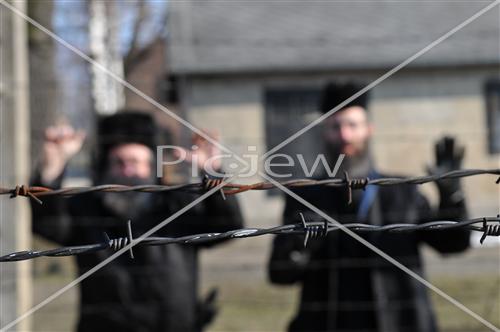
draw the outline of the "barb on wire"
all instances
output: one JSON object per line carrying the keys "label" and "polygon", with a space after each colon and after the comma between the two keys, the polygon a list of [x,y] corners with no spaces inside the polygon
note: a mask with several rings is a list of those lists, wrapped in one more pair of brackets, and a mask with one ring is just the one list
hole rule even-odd
{"label": "barb on wire", "polygon": [[[488,224],[488,222],[487,218],[483,218],[483,226],[482,228],[483,234],[480,240],[480,242],[482,245],[487,236],[500,236],[500,224]],[[500,218],[500,215],[496,216]]]}
{"label": "barb on wire", "polygon": [[[41,204],[40,198],[47,196],[70,196],[84,194],[94,192],[111,192],[116,193],[129,192],[162,193],[171,191],[198,192],[203,192],[212,188],[223,181],[220,179],[205,179],[199,183],[193,183],[173,185],[147,185],[129,186],[123,185],[107,184],[89,187],[71,187],[59,189],[52,189],[44,187],[37,187],[17,186],[13,189],[9,188],[0,188],[0,195],[11,195],[11,197],[23,196],[30,197]],[[357,189],[364,189],[368,185],[389,186],[407,184],[420,184],[448,179],[453,179],[481,175],[500,175],[500,169],[465,169],[463,170],[457,170],[437,175],[432,175],[412,177],[390,177],[373,179],[365,178],[351,179],[346,172],[343,178],[332,178],[320,180],[310,179],[298,179],[281,182],[282,185],[289,188],[318,186],[347,187],[349,191],[349,198],[351,199],[351,191]],[[227,183],[222,187],[221,192],[224,199],[226,195],[232,195],[252,190],[268,190],[276,188],[276,185],[270,182],[259,182],[252,184],[247,184]],[[500,179],[495,182],[498,184]]]}
{"label": "barb on wire", "polygon": [[[211,178],[207,175],[205,175],[203,179],[202,184],[204,190],[209,190],[216,187],[220,185],[224,182],[224,178]],[[223,200],[226,200],[226,197],[223,188],[221,188],[220,191]]]}
{"label": "barb on wire", "polygon": [[345,184],[348,190],[348,204],[350,205],[352,202],[352,190],[355,189],[360,189],[365,190],[366,187],[369,183],[369,178],[354,179],[350,179],[347,171],[344,171],[344,176]]}
{"label": "barb on wire", "polygon": [[[198,244],[229,239],[237,239],[261,236],[269,234],[281,234],[285,235],[296,234],[305,234],[304,246],[308,240],[315,237],[325,236],[331,232],[340,230],[339,226],[324,220],[307,222],[302,216],[302,223],[290,224],[268,228],[248,228],[233,230],[221,233],[208,233],[196,234],[179,237],[148,237],[139,242],[137,246],[155,246],[173,244]],[[459,221],[436,221],[419,224],[407,224],[403,223],[380,226],[358,223],[347,223],[342,226],[355,232],[385,232],[396,233],[420,231],[444,231],[459,228],[464,228],[483,233],[481,244],[487,236],[500,236],[500,214],[496,217],[488,217]],[[54,257],[79,255],[109,249],[116,251],[120,250],[133,241],[131,230],[129,222],[128,227],[128,236],[111,239],[106,235],[104,241],[100,243],[78,246],[64,247],[42,251],[22,251],[0,256],[0,262],[8,262],[26,260],[44,256]]]}
{"label": "barb on wire", "polygon": [[308,240],[311,238],[315,238],[323,236],[326,236],[328,233],[328,220],[325,219],[322,225],[312,225],[307,223],[302,213],[300,213],[301,218],[305,236],[304,237],[304,248],[307,247]]}

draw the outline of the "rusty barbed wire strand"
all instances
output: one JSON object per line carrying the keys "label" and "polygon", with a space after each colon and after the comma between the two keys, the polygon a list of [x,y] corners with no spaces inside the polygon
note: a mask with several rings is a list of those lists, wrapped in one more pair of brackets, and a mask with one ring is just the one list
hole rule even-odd
{"label": "rusty barbed wire strand", "polygon": [[[156,246],[174,244],[198,244],[223,240],[248,238],[272,234],[277,235],[305,234],[304,245],[305,247],[309,239],[326,236],[330,232],[341,230],[339,226],[325,220],[306,222],[302,215],[302,223],[290,224],[268,228],[245,228],[219,233],[206,233],[196,234],[179,237],[149,237],[136,244],[140,246]],[[500,236],[500,214],[496,217],[486,217],[460,221],[435,221],[419,224],[407,224],[403,223],[380,226],[358,223],[347,223],[342,226],[356,232],[385,232],[396,233],[420,231],[443,231],[460,228],[464,228],[474,231],[482,232],[481,245],[487,236]],[[99,243],[77,246],[71,246],[39,251],[32,250],[16,252],[0,256],[0,262],[11,262],[32,259],[43,256],[50,257],[72,256],[110,249],[116,251],[121,249],[134,241],[129,222],[126,237],[110,239],[106,233],[103,234],[103,242]],[[130,250],[131,259],[134,255]]]}
{"label": "rusty barbed wire strand", "polygon": [[[45,187],[35,186],[30,187],[23,185],[13,188],[0,188],[0,195],[9,195],[13,198],[19,196],[29,197],[41,204],[40,198],[48,196],[71,196],[96,192],[111,192],[116,193],[129,192],[162,193],[173,191],[198,192],[202,192],[208,190],[219,183],[217,179],[204,179],[202,182],[173,185],[144,185],[132,186],[112,184],[108,184],[86,187],[70,187],[58,189],[53,189]],[[420,184],[449,179],[461,178],[479,175],[500,175],[500,169],[465,169],[452,171],[437,175],[432,175],[409,177],[389,177],[373,179],[368,178],[362,178],[350,179],[346,171],[343,178],[332,178],[319,180],[313,179],[297,179],[280,182],[284,186],[290,188],[303,187],[326,186],[339,187],[344,186],[349,189],[349,197],[351,197],[351,190],[360,189],[364,189],[368,185],[386,186],[408,184]],[[259,183],[247,184],[227,183],[221,190],[222,195],[232,195],[252,190],[268,190],[277,188],[276,185],[270,182],[257,182]],[[500,177],[495,182],[500,184]]]}

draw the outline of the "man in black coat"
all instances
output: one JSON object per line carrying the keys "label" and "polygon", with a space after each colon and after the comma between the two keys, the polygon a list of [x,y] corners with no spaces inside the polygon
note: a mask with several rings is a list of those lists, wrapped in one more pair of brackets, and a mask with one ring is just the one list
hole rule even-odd
{"label": "man in black coat", "polygon": [[[289,331],[328,331],[429,332],[436,331],[435,319],[426,287],[343,232],[331,232],[324,238],[312,239],[304,249],[303,237],[298,236],[280,235],[275,238],[268,268],[271,282],[278,284],[300,283],[302,287],[300,305],[297,314],[290,324]],[[368,186],[364,191],[355,189],[352,193],[352,203],[348,204],[348,192],[346,188],[332,187],[302,188],[293,190],[300,196],[342,223],[360,222],[375,225],[384,225],[396,223],[420,223],[438,219],[454,220],[466,217],[466,207],[459,180],[437,182],[440,195],[439,211],[432,212],[428,202],[418,191],[415,185],[387,186]],[[373,178],[390,176],[378,172],[374,166],[370,155],[369,142],[373,130],[367,110],[368,95],[364,94],[324,120],[324,138],[327,153],[332,165],[340,154],[346,155],[339,172],[347,171],[351,178]],[[426,231],[406,233],[360,233],[361,236],[418,274],[423,275],[419,245],[425,243],[442,253],[462,252],[469,247],[469,231],[461,229],[443,231]],[[445,138],[436,145],[437,167],[433,168],[432,172],[443,172],[458,168],[463,155],[463,149],[457,148],[451,138]],[[327,85],[323,93],[321,111],[327,112],[360,90],[362,86],[355,83],[333,83]],[[284,214],[284,223],[300,222],[299,213],[303,213],[306,220],[318,220],[314,213],[292,198],[287,196]]]}
{"label": "man in black coat", "polygon": [[[198,301],[198,246],[173,244],[164,246],[137,246],[133,248],[134,260],[127,255],[122,255],[83,281],[80,286],[80,314],[77,331],[156,331],[200,331],[209,318],[211,308]],[[42,206],[33,204],[33,231],[64,246],[96,243],[105,241],[105,233],[111,238],[127,236],[126,220],[131,220],[134,238],[139,236],[194,200],[199,195],[176,192],[168,192],[160,194],[134,193],[91,193],[68,198],[46,197]],[[121,112],[100,120],[97,136],[97,150],[94,169],[94,184],[113,183],[127,185],[151,184],[156,182],[155,165],[155,156],[157,129],[152,117],[141,112]],[[221,195],[213,194],[153,235],[173,237],[206,232],[221,232],[242,227],[242,218],[237,201],[233,196],[224,201]],[[47,130],[41,164],[34,177],[33,185],[41,185],[53,188],[60,188],[67,162],[80,150],[85,136],[69,127],[52,127]],[[84,273],[114,253],[110,250],[76,256],[79,275]],[[217,152],[203,141],[197,151],[186,153],[196,154],[200,166]],[[219,170],[220,164],[213,160],[212,169]]]}

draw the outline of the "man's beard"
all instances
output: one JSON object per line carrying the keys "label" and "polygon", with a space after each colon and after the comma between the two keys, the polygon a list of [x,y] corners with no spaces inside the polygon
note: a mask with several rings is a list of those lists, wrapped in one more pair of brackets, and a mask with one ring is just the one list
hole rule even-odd
{"label": "man's beard", "polygon": [[[359,150],[355,155],[349,156],[345,156],[340,166],[337,176],[343,176],[343,172],[346,170],[351,178],[359,178],[368,176],[368,174],[373,167],[373,161],[371,157],[369,146],[369,140],[364,145],[363,149]],[[329,162],[331,165],[335,165],[336,162],[342,152],[342,147],[336,144],[326,144],[325,147]]]}
{"label": "man's beard", "polygon": [[[153,197],[151,193],[129,192],[122,192],[120,193],[100,193],[104,207],[106,208],[119,218],[126,219],[136,219],[151,208]],[[152,184],[154,179],[150,178],[128,177],[107,175],[102,178],[100,182],[104,184],[106,183],[132,186]]]}

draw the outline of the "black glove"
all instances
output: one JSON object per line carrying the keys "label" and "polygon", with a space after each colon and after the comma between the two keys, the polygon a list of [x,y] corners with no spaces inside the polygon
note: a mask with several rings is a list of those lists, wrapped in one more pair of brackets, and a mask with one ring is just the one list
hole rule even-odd
{"label": "black glove", "polygon": [[[436,142],[435,147],[435,151],[436,165],[432,167],[428,167],[428,172],[433,175],[437,175],[460,169],[464,157],[465,149],[463,146],[458,146],[455,142],[455,138],[449,136],[445,136]],[[462,201],[464,198],[461,189],[460,178],[450,179],[436,181],[440,196],[441,205],[449,203],[456,203]]]}

